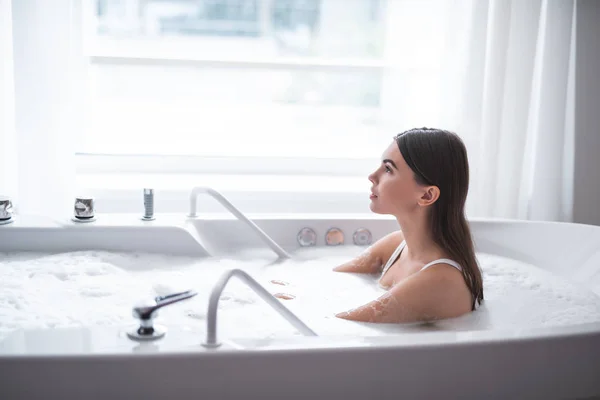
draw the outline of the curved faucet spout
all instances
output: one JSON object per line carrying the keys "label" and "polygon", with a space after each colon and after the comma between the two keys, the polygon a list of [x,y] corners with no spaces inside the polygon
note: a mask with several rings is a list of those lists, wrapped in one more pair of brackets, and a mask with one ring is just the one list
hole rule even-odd
{"label": "curved faucet spout", "polygon": [[197,217],[197,198],[199,194],[207,194],[215,199],[229,211],[238,219],[246,224],[277,254],[279,258],[288,259],[292,257],[260,228],[252,221],[248,218],[219,192],[209,187],[193,187],[190,197],[190,212],[188,217],[193,218]]}

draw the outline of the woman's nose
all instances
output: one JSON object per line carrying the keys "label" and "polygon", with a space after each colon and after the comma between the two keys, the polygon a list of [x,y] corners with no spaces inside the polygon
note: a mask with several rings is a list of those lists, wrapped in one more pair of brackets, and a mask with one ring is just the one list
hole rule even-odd
{"label": "woman's nose", "polygon": [[368,176],[368,180],[373,183],[375,183],[376,175],[376,173],[374,172],[372,173]]}

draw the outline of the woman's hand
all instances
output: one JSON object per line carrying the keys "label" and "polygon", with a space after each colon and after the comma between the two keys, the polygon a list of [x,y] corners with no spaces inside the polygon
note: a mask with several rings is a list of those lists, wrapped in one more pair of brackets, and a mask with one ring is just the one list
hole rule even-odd
{"label": "woman's hand", "polygon": [[[280,292],[278,293],[273,294],[274,297],[285,300],[291,300],[295,298],[295,295]],[[288,285],[288,283],[284,281],[278,280],[271,280],[270,283],[277,285],[286,286]]]}
{"label": "woman's hand", "polygon": [[387,320],[386,316],[389,316],[393,307],[388,304],[394,300],[390,292],[388,292],[378,299],[370,302],[360,307],[339,313],[335,315],[337,318],[361,322],[394,322]]}
{"label": "woman's hand", "polygon": [[276,293],[272,295],[274,296],[274,297],[285,300],[291,300],[295,298],[295,296],[291,294],[285,293]]}

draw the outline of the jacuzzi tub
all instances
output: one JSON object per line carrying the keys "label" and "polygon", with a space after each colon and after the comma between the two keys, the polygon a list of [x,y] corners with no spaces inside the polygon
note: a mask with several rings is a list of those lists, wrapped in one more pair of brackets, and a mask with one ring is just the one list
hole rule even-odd
{"label": "jacuzzi tub", "polygon": [[[348,398],[584,398],[600,395],[600,322],[562,326],[487,330],[439,331],[372,336],[338,336],[262,338],[226,337],[218,349],[203,348],[201,335],[171,326],[162,340],[144,343],[129,340],[120,326],[27,330],[15,331],[0,342],[0,398],[13,399],[23,398],[102,399],[114,396],[136,398],[172,398],[176,396],[195,398]],[[12,224],[0,226],[0,252],[35,251],[52,253],[79,250],[134,251],[188,255],[196,257],[218,256],[245,249],[264,246],[253,233],[232,218],[218,217],[189,219],[181,215],[160,216],[153,222],[140,221],[136,216],[100,215],[96,222],[87,224],[20,216]],[[471,220],[471,224],[478,252],[498,255],[533,264],[600,295],[600,227],[575,224],[513,221]],[[297,234],[303,227],[311,227],[317,234],[317,246],[325,246],[324,235],[329,228],[336,227],[344,231],[346,243],[352,243],[352,233],[360,227],[369,228],[375,240],[398,227],[393,219],[353,216],[329,218],[313,216],[267,218],[263,216],[253,220],[288,252],[298,249]]]}

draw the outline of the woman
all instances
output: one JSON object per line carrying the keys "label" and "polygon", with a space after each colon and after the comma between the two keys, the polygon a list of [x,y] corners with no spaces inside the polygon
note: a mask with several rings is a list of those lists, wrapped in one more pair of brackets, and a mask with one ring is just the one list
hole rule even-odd
{"label": "woman", "polygon": [[372,183],[370,208],[374,213],[395,215],[401,229],[384,237],[355,259],[336,267],[334,271],[380,274],[379,284],[389,290],[378,299],[355,309],[337,314],[339,318],[357,321],[388,323],[428,321],[456,317],[474,310],[483,299],[482,277],[476,259],[470,230],[464,215],[464,208],[468,190],[469,172],[466,149],[461,139],[454,133],[436,129],[420,128],[407,131],[396,136],[394,141],[383,154],[381,165],[368,177]]}

